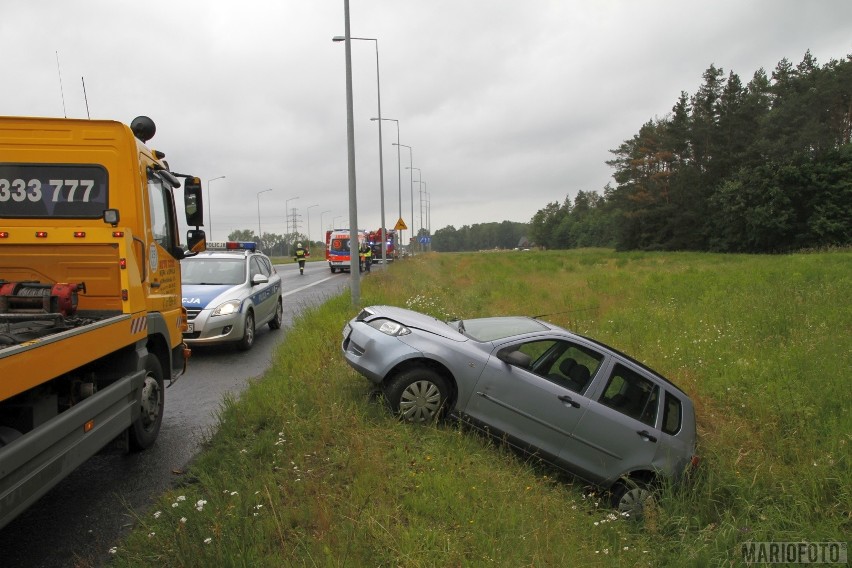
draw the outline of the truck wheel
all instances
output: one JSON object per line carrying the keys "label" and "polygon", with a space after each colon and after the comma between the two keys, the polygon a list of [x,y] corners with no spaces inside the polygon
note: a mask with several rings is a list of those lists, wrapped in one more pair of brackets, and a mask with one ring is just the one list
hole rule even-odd
{"label": "truck wheel", "polygon": [[243,338],[239,341],[238,346],[240,350],[247,351],[251,349],[254,343],[255,335],[255,322],[253,313],[250,309],[246,315]]}
{"label": "truck wheel", "polygon": [[283,307],[281,298],[279,298],[277,302],[276,311],[274,318],[268,323],[270,329],[275,330],[280,329],[282,325],[283,315]]}
{"label": "truck wheel", "polygon": [[439,419],[446,413],[449,390],[446,380],[436,372],[428,368],[413,368],[398,375],[387,383],[384,390],[385,397],[393,412],[399,416],[403,421],[411,423],[428,423]]}
{"label": "truck wheel", "polygon": [[333,275],[336,271],[336,268],[332,266],[330,266],[330,271]]}
{"label": "truck wheel", "polygon": [[142,388],[140,398],[141,414],[129,429],[129,441],[131,451],[140,451],[151,447],[157,438],[162,421],[164,404],[164,382],[162,369],[159,361],[155,355],[149,353],[145,360],[145,368],[146,374]]}
{"label": "truck wheel", "polygon": [[0,426],[0,448],[10,443],[14,440],[22,436],[21,432],[17,430],[4,426]]}

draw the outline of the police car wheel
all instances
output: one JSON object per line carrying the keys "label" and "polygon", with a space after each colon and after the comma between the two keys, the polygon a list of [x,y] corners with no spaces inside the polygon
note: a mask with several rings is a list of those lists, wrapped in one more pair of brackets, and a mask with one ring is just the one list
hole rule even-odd
{"label": "police car wheel", "polygon": [[283,315],[283,307],[281,298],[279,298],[277,302],[276,311],[274,318],[268,322],[270,329],[275,330],[280,329],[282,325]]}
{"label": "police car wheel", "polygon": [[240,349],[246,351],[251,349],[254,343],[255,335],[255,323],[253,311],[249,310],[246,316],[244,334],[238,345]]}

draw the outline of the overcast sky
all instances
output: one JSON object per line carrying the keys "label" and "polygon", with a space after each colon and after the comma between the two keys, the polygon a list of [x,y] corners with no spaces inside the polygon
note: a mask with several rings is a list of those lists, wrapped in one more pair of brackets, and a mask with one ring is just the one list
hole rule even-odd
{"label": "overcast sky", "polygon": [[[350,0],[351,36],[378,39],[382,116],[399,120],[400,143],[412,147],[414,171],[403,146],[399,185],[396,122],[382,122],[386,224],[392,228],[400,214],[411,229],[413,184],[413,228],[421,227],[420,189],[429,195],[432,229],[506,220],[528,222],[536,211],[579,190],[600,191],[611,179],[610,150],[634,135],[646,120],[667,115],[682,90],[694,94],[710,64],[738,74],[745,84],[761,66],[769,73],[783,57],[797,64],[809,48],[820,64],[852,54],[852,0],[663,0],[629,1],[585,0]],[[319,240],[321,228],[349,226],[344,43],[332,43],[331,37],[345,34],[343,0],[145,0],[2,0],[0,7],[0,114],[108,119],[129,123],[136,115],[150,115],[159,130],[149,145],[165,153],[173,171],[198,175],[209,190],[213,240],[224,239],[232,229],[258,229],[258,202],[262,232],[285,233],[285,204],[297,209],[300,231]],[[380,227],[379,153],[377,115],[375,42],[352,41],[358,220],[361,229]]]}

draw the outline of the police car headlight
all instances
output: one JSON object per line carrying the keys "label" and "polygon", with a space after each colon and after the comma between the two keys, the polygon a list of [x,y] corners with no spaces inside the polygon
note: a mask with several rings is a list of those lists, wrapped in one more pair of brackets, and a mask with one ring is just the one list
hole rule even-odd
{"label": "police car headlight", "polygon": [[219,305],[210,315],[215,316],[229,315],[239,311],[241,301],[236,300],[232,300]]}

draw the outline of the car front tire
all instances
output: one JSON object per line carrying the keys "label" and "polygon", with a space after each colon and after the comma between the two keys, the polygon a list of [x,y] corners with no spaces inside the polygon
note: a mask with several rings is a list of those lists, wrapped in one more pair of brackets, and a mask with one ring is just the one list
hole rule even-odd
{"label": "car front tire", "polygon": [[449,389],[446,379],[436,372],[427,368],[415,368],[401,373],[389,381],[384,390],[385,397],[393,412],[399,416],[401,420],[411,423],[428,423],[440,419],[446,413],[449,393]]}
{"label": "car front tire", "polygon": [[246,316],[243,338],[239,341],[238,345],[241,350],[246,351],[250,350],[254,344],[255,334],[255,323],[253,311],[249,310]]}

